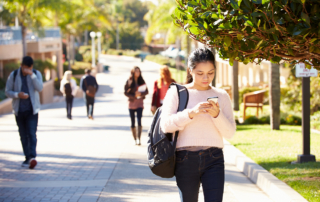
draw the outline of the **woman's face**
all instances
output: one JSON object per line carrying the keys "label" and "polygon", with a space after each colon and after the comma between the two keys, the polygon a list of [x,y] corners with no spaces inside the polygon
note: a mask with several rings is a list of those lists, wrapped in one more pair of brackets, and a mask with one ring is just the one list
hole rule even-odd
{"label": "woman's face", "polygon": [[199,63],[193,70],[189,70],[193,78],[193,81],[195,85],[200,87],[201,88],[208,88],[208,87],[212,82],[214,78],[215,74],[215,69],[214,65],[210,62],[202,62],[204,63]]}
{"label": "woman's face", "polygon": [[134,74],[135,78],[138,78],[140,75],[140,70],[136,68]]}

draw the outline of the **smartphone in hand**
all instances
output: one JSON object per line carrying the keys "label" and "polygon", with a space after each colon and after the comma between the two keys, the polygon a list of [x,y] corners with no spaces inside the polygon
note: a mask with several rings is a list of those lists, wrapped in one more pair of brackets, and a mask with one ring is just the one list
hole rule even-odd
{"label": "smartphone in hand", "polygon": [[208,97],[207,100],[208,102],[211,101],[215,103],[216,105],[218,102],[218,97],[214,96],[216,97]]}

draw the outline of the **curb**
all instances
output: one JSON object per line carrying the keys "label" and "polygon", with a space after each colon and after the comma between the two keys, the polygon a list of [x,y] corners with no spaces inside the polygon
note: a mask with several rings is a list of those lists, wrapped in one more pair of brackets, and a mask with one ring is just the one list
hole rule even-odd
{"label": "curb", "polygon": [[249,158],[239,150],[229,143],[228,141],[224,140],[225,145],[224,150],[225,158],[229,158],[227,160],[235,164],[238,169],[242,172],[253,182],[262,190],[273,200],[276,202],[307,202],[307,200],[300,195],[300,194],[283,182],[270,173],[262,167],[257,164]]}

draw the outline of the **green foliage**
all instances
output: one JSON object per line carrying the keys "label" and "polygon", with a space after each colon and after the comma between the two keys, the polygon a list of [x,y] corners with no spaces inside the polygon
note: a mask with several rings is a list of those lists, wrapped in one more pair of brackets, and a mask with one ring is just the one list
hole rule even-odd
{"label": "green foliage", "polygon": [[124,11],[122,14],[125,21],[127,21],[131,23],[135,23],[136,22],[138,23],[138,27],[142,27],[147,25],[147,21],[143,20],[145,15],[148,11],[148,6],[144,3],[139,0],[125,0],[123,3]]}
{"label": "green foliage", "polygon": [[186,34],[182,30],[175,26],[173,22],[172,21],[172,14],[174,14],[175,10],[175,5],[176,5],[174,0],[168,0],[164,1],[159,1],[159,5],[154,7],[150,8],[148,12],[145,16],[145,18],[148,22],[149,27],[146,34],[145,39],[146,44],[150,44],[152,41],[155,34],[160,33],[165,33],[166,37],[164,43],[167,44],[171,44],[176,42],[177,38],[185,38]]}
{"label": "green foliage", "polygon": [[[83,62],[75,62],[75,64],[73,65],[71,65],[71,70],[73,75],[80,75],[85,74],[84,70],[87,69],[91,69],[91,63]],[[68,70],[68,62],[66,62],[63,64],[63,68],[64,72]]]}
{"label": "green foliage", "polygon": [[6,98],[5,91],[4,89],[0,89],[0,101],[4,100]]}
{"label": "green foliage", "polygon": [[316,112],[312,115],[314,116],[311,116],[311,126],[312,128],[320,131],[320,111]]}
{"label": "green foliage", "polygon": [[170,66],[170,58],[165,57],[161,55],[148,55],[146,56],[146,60],[147,60],[157,63],[161,65],[165,65]]}
{"label": "green foliage", "polygon": [[[145,59],[159,64],[162,65],[167,65],[169,67],[176,68],[176,61],[174,59],[170,58],[160,55],[147,55]],[[180,66],[180,69],[183,70],[184,70],[184,66]],[[182,59],[181,64],[185,64],[185,61],[183,60]]]}
{"label": "green foliage", "polygon": [[220,58],[229,59],[231,65],[234,59],[244,63],[255,62],[259,63],[264,59],[268,60],[274,63],[278,63],[282,60],[293,63],[302,62],[307,64],[311,64],[320,70],[320,32],[318,28],[320,21],[320,1],[310,0],[306,0],[302,1],[298,0],[255,0],[251,1],[247,0],[200,0],[176,0],[178,6],[172,16],[176,25],[184,29],[187,34],[192,38],[208,46],[213,47],[219,50]]}
{"label": "green foliage", "polygon": [[43,74],[44,74],[45,69],[55,69],[55,65],[51,60],[47,59],[44,61],[37,59],[38,60],[34,60],[34,63],[33,68],[39,71]]}
{"label": "green foliage", "polygon": [[[320,180],[318,180],[320,176],[320,162],[313,162],[298,164],[291,164],[291,162],[297,160],[297,154],[301,154],[302,149],[301,126],[281,126],[281,130],[271,130],[269,125],[238,125],[236,134],[230,142],[232,144],[240,150],[251,159],[297,191],[300,194],[309,202],[319,202],[320,194]],[[318,157],[320,154],[320,135],[315,133],[311,133],[311,153]]]}
{"label": "green foliage", "polygon": [[[239,90],[239,103],[242,103],[243,101],[243,96],[244,94],[256,91],[263,90],[262,88],[256,87],[245,87]],[[268,100],[268,88],[267,90],[266,88],[267,92],[264,93],[264,100]]]}
{"label": "green foliage", "polygon": [[[296,78],[292,70],[291,74],[288,79],[288,84],[289,88],[287,92],[284,94],[282,94],[282,104],[286,105],[289,110],[296,112],[301,112],[302,110],[302,78]],[[310,111],[312,115],[315,112],[320,110],[320,76],[316,77],[310,77]]]}
{"label": "green foliage", "polygon": [[0,90],[5,88],[6,82],[6,80],[2,78],[0,78]]}
{"label": "green foliage", "polygon": [[[295,115],[283,113],[281,115],[281,125],[301,125],[302,121],[301,117]],[[242,124],[244,125],[253,124],[270,124],[270,115],[265,115],[267,116],[263,116],[259,118],[258,118],[255,116],[247,116],[245,120]]]}
{"label": "green foliage", "polygon": [[140,57],[140,54],[143,53],[139,50],[136,51],[132,50],[120,50],[112,49],[108,49],[106,53],[106,54],[113,55],[122,55],[136,57]]}
{"label": "green foliage", "polygon": [[251,116],[247,118],[246,119],[243,124],[259,124],[260,122],[260,120],[255,116]]}

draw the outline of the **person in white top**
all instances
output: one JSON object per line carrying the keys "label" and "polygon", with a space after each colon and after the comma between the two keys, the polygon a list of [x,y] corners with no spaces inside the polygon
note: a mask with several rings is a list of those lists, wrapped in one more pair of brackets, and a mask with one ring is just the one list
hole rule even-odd
{"label": "person in white top", "polygon": [[66,102],[67,118],[71,120],[72,119],[71,110],[72,112],[73,99],[77,92],[78,87],[77,86],[76,82],[72,77],[72,71],[66,71],[62,80],[61,79],[60,90],[66,98]]}
{"label": "person in white top", "polygon": [[[236,127],[231,102],[228,94],[224,90],[215,88],[210,85],[215,75],[214,56],[210,50],[205,48],[200,48],[192,52],[188,59],[188,74],[186,87],[187,87],[189,94],[188,104],[185,110],[177,113],[179,99],[176,89],[172,88],[169,89],[163,102],[160,127],[166,133],[173,133],[179,129],[177,144],[175,175],[178,187],[180,191],[181,201],[186,202],[197,202],[198,198],[200,183],[202,184],[205,202],[222,202],[224,189],[225,176],[223,150],[223,138],[231,138],[235,135]],[[211,97],[218,97],[218,103],[207,99]]]}

